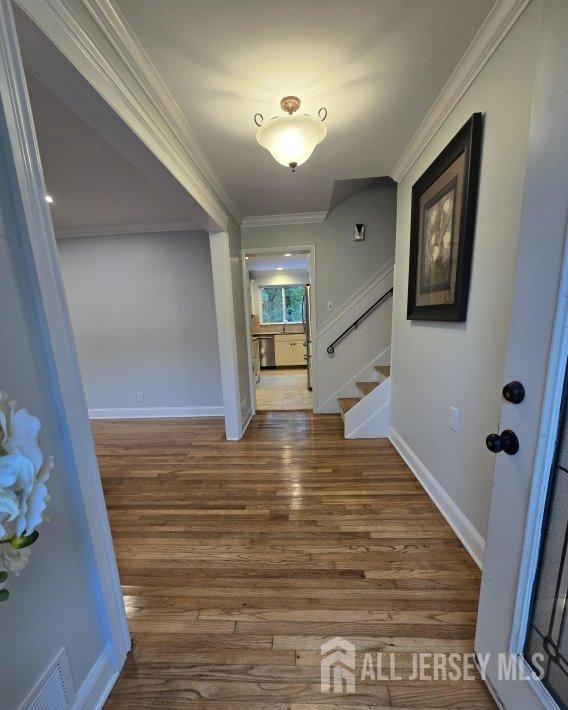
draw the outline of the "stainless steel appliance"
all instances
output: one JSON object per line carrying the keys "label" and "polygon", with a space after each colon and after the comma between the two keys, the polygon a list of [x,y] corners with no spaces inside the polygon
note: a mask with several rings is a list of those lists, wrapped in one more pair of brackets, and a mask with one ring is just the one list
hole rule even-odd
{"label": "stainless steel appliance", "polygon": [[307,368],[307,386],[310,391],[312,390],[312,357],[311,312],[311,304],[310,295],[311,286],[308,283],[305,287],[302,305],[302,318],[305,334],[306,352],[305,356]]}
{"label": "stainless steel appliance", "polygon": [[276,367],[274,336],[272,335],[259,335],[260,367],[265,368]]}

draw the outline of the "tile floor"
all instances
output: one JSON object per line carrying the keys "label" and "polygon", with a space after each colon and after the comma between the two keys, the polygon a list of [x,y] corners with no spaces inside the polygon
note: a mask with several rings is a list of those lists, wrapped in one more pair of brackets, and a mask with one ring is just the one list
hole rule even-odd
{"label": "tile floor", "polygon": [[296,368],[292,369],[261,370],[260,379],[256,387],[257,411],[288,410],[312,410],[313,406],[312,392],[307,389],[307,370],[303,368]]}

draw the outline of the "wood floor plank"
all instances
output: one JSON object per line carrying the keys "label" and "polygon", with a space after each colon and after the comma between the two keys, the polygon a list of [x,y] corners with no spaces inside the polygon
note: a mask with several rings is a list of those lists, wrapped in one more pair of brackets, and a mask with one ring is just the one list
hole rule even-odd
{"label": "wood floor plank", "polygon": [[316,416],[301,411],[257,414],[241,442],[226,442],[221,419],[96,421],[93,431],[134,646],[107,703],[107,708],[221,708],[225,710],[306,710],[446,708],[489,708],[494,704],[480,679],[460,682],[357,679],[356,694],[322,694],[320,687],[320,644],[338,635],[355,643],[358,673],[367,653],[395,654],[397,668],[411,672],[416,652],[470,653],[473,647],[480,572],[388,440],[345,440],[339,415]]}

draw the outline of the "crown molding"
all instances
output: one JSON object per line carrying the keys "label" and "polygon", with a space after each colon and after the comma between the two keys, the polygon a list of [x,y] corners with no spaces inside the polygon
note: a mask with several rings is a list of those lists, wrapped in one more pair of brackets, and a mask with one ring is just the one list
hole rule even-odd
{"label": "crown molding", "polygon": [[243,216],[225,190],[197,137],[140,43],[112,0],[82,0],[78,3],[68,3],[63,0],[16,0],[22,8],[121,117],[187,190],[201,207],[223,230],[227,229],[230,215],[239,224]]}
{"label": "crown molding", "polygon": [[329,212],[310,212],[306,213],[298,213],[271,215],[249,216],[244,218],[241,225],[243,228],[269,226],[314,223],[322,223],[326,218]]}
{"label": "crown molding", "polygon": [[487,16],[480,28],[416,132],[389,175],[399,183],[406,175],[425,149],[433,137],[491,57],[531,0],[498,0]]}
{"label": "crown molding", "polygon": [[55,229],[55,233],[56,239],[72,238],[78,237],[101,236],[147,234],[166,232],[193,231],[204,231],[193,222],[185,222],[165,222],[149,223],[127,224],[129,225],[120,224],[100,226],[80,226]]}

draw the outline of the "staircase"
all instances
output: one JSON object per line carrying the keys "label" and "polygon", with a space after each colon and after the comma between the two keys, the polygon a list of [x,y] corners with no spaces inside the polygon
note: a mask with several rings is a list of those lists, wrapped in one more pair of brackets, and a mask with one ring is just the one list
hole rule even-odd
{"label": "staircase", "polygon": [[356,382],[358,397],[343,397],[338,399],[339,408],[344,422],[344,438],[379,438],[388,436],[390,393],[390,366],[380,365],[374,367],[376,374],[376,381]]}

